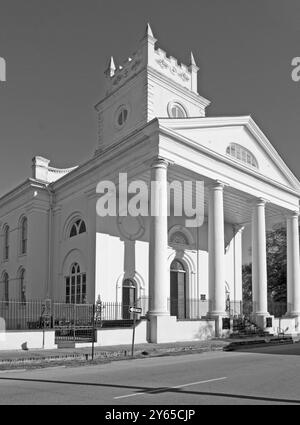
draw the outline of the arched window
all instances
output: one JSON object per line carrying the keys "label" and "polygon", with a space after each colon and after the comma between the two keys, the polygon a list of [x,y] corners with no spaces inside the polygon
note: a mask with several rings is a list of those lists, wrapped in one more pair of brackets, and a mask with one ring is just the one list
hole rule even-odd
{"label": "arched window", "polygon": [[182,319],[186,318],[187,314],[187,310],[186,301],[187,303],[186,294],[186,271],[184,265],[178,259],[174,259],[171,264],[170,271],[170,312],[171,316],[177,316],[178,319]]}
{"label": "arched window", "polygon": [[180,104],[176,102],[175,103],[171,102],[168,106],[168,111],[170,118],[186,118],[187,116],[187,114],[183,106]]}
{"label": "arched window", "polygon": [[22,303],[25,303],[26,301],[26,282],[25,277],[26,279],[26,274],[25,269],[21,269],[19,276],[20,282],[20,299]]}
{"label": "arched window", "polygon": [[137,294],[137,285],[135,281],[135,280],[126,278],[128,279],[124,279],[122,287],[122,301],[123,311],[122,313],[123,319],[128,319],[132,318],[132,313],[130,313],[129,308],[132,306],[136,306]]}
{"label": "arched window", "polygon": [[118,112],[117,121],[117,122],[120,127],[124,125],[127,119],[128,115],[128,109],[127,111],[126,107],[121,107]]}
{"label": "arched window", "polygon": [[2,282],[1,282],[3,286],[3,301],[5,301],[7,303],[9,300],[9,277],[7,272],[4,272],[2,276]]}
{"label": "arched window", "polygon": [[86,273],[82,272],[78,263],[73,263],[70,270],[70,275],[65,277],[66,287],[66,303],[78,304],[82,304],[86,303]]}
{"label": "arched window", "polygon": [[20,223],[20,253],[22,254],[26,254],[27,250],[27,234],[28,222],[26,217],[23,217]]}
{"label": "arched window", "polygon": [[8,225],[5,225],[3,229],[3,258],[4,260],[8,260],[9,256],[9,236],[10,230]]}
{"label": "arched window", "polygon": [[70,232],[69,235],[70,238],[86,232],[86,227],[85,222],[81,219],[77,219],[71,226]]}
{"label": "arched window", "polygon": [[252,153],[247,149],[240,145],[235,143],[231,143],[227,148],[226,150],[226,154],[227,154],[242,162],[246,163],[248,165],[258,168],[258,163],[256,159]]}

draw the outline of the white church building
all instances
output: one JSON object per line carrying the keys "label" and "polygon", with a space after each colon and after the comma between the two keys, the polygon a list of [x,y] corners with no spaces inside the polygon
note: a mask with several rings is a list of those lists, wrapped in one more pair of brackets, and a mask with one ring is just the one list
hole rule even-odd
{"label": "white church building", "polygon": [[[300,276],[298,224],[300,183],[250,116],[206,117],[206,109],[211,102],[198,93],[197,84],[198,68],[191,53],[190,65],[179,64],[176,59],[155,46],[157,42],[148,24],[147,29],[135,53],[117,68],[112,57],[105,73],[106,94],[95,107],[98,118],[98,142],[94,156],[81,165],[66,169],[53,168],[46,159],[37,155],[33,160],[31,177],[0,198],[1,257],[0,268],[0,297],[1,301],[18,300],[22,301],[51,299],[57,302],[76,304],[94,303],[99,297],[105,305],[123,304],[126,308],[117,319],[128,318],[128,305],[142,305],[145,316],[141,339],[150,342],[160,342],[203,339],[229,333],[223,321],[228,315],[228,305],[234,315],[242,314],[242,249],[243,227],[252,225],[252,319],[260,328],[275,333],[279,322],[268,312],[266,250],[266,229],[279,222],[287,222],[287,313],[283,319],[292,333],[300,333]],[[100,182],[114,182],[117,188],[116,195],[118,201],[124,179],[120,181],[120,175],[127,175],[128,200],[134,196],[137,181],[149,189],[145,199],[151,211],[159,205],[159,214],[135,217],[118,212],[115,216],[100,216],[99,212]],[[191,207],[199,189],[202,202],[202,220],[199,226],[187,226],[188,212],[176,215],[184,198]],[[193,186],[172,196],[168,205],[168,183],[175,182],[202,182],[204,186]]]}

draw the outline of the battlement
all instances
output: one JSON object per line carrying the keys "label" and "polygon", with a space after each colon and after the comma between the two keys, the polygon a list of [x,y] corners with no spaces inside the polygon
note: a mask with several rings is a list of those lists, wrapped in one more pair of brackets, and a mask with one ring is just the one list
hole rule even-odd
{"label": "battlement", "polygon": [[142,69],[149,68],[153,69],[180,85],[189,90],[197,94],[197,73],[199,69],[196,65],[192,53],[191,56],[191,62],[189,66],[179,62],[174,56],[168,56],[166,52],[159,48],[155,48],[156,40],[148,23],[145,34],[140,43],[139,49],[117,67],[115,66],[113,58],[110,59],[108,66],[105,72],[107,79],[107,94],[108,94],[114,91],[135,75],[139,73]]}

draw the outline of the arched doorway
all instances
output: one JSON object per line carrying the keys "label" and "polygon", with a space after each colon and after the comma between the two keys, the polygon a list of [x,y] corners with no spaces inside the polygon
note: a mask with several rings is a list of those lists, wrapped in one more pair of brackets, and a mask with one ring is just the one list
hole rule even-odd
{"label": "arched doorway", "polygon": [[170,271],[170,312],[171,316],[177,316],[178,319],[186,319],[186,271],[183,264],[179,260],[175,259],[171,264]]}
{"label": "arched doorway", "polygon": [[132,313],[129,312],[129,307],[131,306],[135,306],[136,301],[137,297],[137,291],[136,282],[132,279],[126,279],[123,281],[122,290],[122,315],[123,319],[128,319],[132,318]]}

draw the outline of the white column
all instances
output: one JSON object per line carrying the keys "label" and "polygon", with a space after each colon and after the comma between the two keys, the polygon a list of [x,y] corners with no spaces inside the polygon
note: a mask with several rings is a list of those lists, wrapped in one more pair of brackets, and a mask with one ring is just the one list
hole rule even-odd
{"label": "white column", "polygon": [[299,230],[298,213],[293,213],[287,217],[287,308],[287,314],[291,316],[300,316],[300,271],[299,248]]}
{"label": "white column", "polygon": [[234,227],[234,241],[233,239],[234,247],[234,295],[233,293],[234,309],[235,313],[240,314],[242,310],[243,289],[242,278],[242,237],[244,229],[244,226],[236,225]]}
{"label": "white column", "polygon": [[167,172],[168,162],[163,159],[158,159],[151,165],[151,206],[150,229],[149,264],[149,294],[150,300],[149,316],[160,316],[169,315],[168,308],[168,299],[170,295],[170,279],[167,260],[168,236],[168,212]]}
{"label": "white column", "polygon": [[268,315],[267,296],[267,273],[266,250],[266,234],[265,211],[265,206],[266,202],[260,198],[253,207],[252,216],[252,282],[253,304],[253,313],[260,315]]}
{"label": "white column", "polygon": [[209,199],[208,241],[209,261],[209,316],[220,316],[225,315],[225,269],[224,258],[225,254],[224,235],[224,218],[223,195],[224,184],[217,182],[210,188]]}

